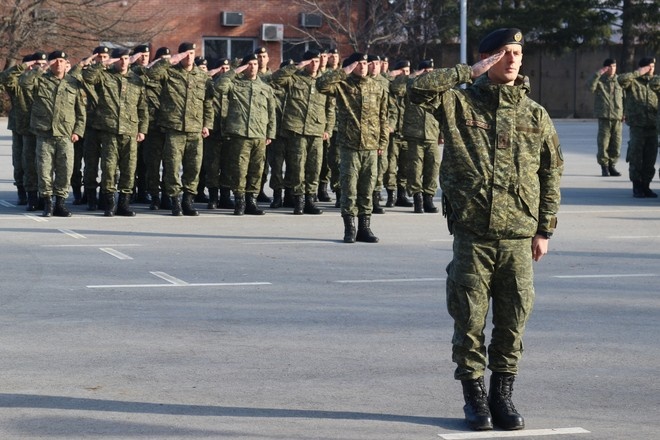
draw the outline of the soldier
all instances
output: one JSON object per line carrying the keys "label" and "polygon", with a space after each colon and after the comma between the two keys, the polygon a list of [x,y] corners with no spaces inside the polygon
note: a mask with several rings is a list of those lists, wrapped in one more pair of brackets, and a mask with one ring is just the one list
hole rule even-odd
{"label": "soldier", "polygon": [[276,135],[276,103],[272,88],[263,82],[258,75],[258,58],[256,54],[251,54],[244,57],[239,67],[222,75],[215,84],[216,92],[220,95],[226,94],[228,105],[225,129],[226,135],[230,137],[228,156],[233,166],[230,172],[230,177],[235,200],[234,215],[263,215],[264,211],[257,206],[257,197],[262,179],[261,177],[265,159],[266,147]]}
{"label": "soldier", "polygon": [[[368,75],[367,55],[355,53],[342,62],[343,68],[327,72],[317,79],[317,87],[320,92],[335,97],[337,109],[337,143],[340,159],[341,211],[344,223],[344,243],[353,243],[357,241],[376,243],[378,239],[369,228],[373,204],[372,200],[378,169],[378,157],[387,147],[388,142],[387,107],[387,92]],[[358,219],[358,229],[356,234],[354,219],[357,213]]]}
{"label": "soldier", "polygon": [[[389,115],[389,124],[392,131],[390,135],[390,143],[388,149],[388,168],[384,176],[384,182],[388,195],[386,207],[398,206],[403,207],[410,207],[414,205],[407,198],[406,192],[408,169],[408,146],[403,135],[404,123],[404,117],[407,99],[407,86],[410,74],[410,60],[401,60],[394,64],[394,68],[390,73],[392,80],[390,84],[390,95],[388,111]],[[396,200],[394,195],[396,189]]]}
{"label": "soldier", "polygon": [[135,212],[130,209],[130,199],[133,189],[137,159],[137,143],[143,141],[148,129],[148,115],[145,86],[141,77],[129,69],[130,62],[128,49],[117,48],[112,51],[112,65],[107,69],[101,63],[85,68],[83,74],[84,81],[94,87],[98,98],[98,102],[90,125],[98,130],[101,143],[103,145],[101,161],[102,176],[101,186],[105,199],[105,216],[112,217],[115,213],[115,192],[119,191],[118,204],[116,214],[122,216],[135,216]]}
{"label": "soldier", "polygon": [[[437,192],[440,163],[440,150],[439,146],[440,128],[438,121],[433,115],[425,109],[415,104],[407,103],[405,109],[403,127],[403,135],[408,146],[407,182],[408,190],[413,195],[414,213],[437,213],[439,209],[434,205],[433,198]],[[415,76],[423,75],[434,70],[434,64],[433,59],[420,61]]]}
{"label": "soldier", "polygon": [[[272,72],[268,65],[269,61],[269,56],[266,47],[260,47],[255,50],[254,54],[257,56],[258,64],[258,77],[267,84],[271,83]],[[273,159],[268,158],[264,162],[264,166],[260,186],[260,190],[257,196],[257,201],[263,203],[271,203],[271,199],[265,194],[263,189],[268,178],[269,168],[269,164]],[[268,156],[273,153],[267,148],[266,155]]]}
{"label": "soldier", "polygon": [[[209,136],[209,131],[213,126],[213,91],[211,79],[194,65],[196,44],[188,42],[179,44],[178,54],[171,57],[171,61],[164,59],[157,62],[148,70],[147,75],[151,80],[159,82],[162,89],[160,96],[160,110],[157,123],[165,131],[165,142],[163,154],[165,187],[171,199],[172,205],[172,215],[198,216],[198,212],[194,207],[194,196],[196,195],[202,159],[202,139]],[[182,167],[182,175],[178,173]]]}
{"label": "soldier", "polygon": [[654,74],[655,58],[645,57],[638,62],[638,68],[635,72],[619,75],[618,80],[625,92],[624,107],[624,112],[630,131],[630,135],[626,159],[629,164],[629,177],[633,184],[633,198],[656,198],[657,194],[650,189],[650,184],[655,174],[655,164],[658,153],[658,138],[656,122],[658,110],[658,95],[649,87]]}
{"label": "soldier", "polygon": [[[145,155],[143,142],[139,141],[137,145],[137,161],[135,173],[136,173],[134,181],[135,187],[133,191],[132,199],[135,203],[146,204],[151,204],[148,188],[147,177],[147,166],[145,160]],[[135,47],[132,52],[131,59],[131,70],[146,81],[147,67],[150,63],[150,46],[147,44],[142,44]]]}
{"label": "soldier", "polygon": [[[373,208],[372,212],[376,214],[385,214],[384,208],[380,205],[381,191],[383,187],[383,183],[384,175],[388,168],[387,157],[387,149],[386,149],[379,152],[378,161],[378,168],[376,181],[374,191],[372,198],[373,204]],[[389,103],[389,80],[381,75],[381,70],[382,62],[380,57],[376,55],[368,55],[368,75],[376,81],[384,89]],[[388,146],[389,144],[389,136],[393,130],[389,125],[389,119],[387,126],[388,134]]]}
{"label": "soldier", "polygon": [[[534,299],[532,262],[540,260],[548,249],[548,240],[555,228],[560,199],[559,183],[563,168],[563,160],[556,131],[546,110],[529,98],[529,81],[518,73],[522,62],[523,37],[519,29],[496,29],[479,43],[480,61],[472,66],[458,65],[452,68],[438,69],[416,78],[409,92],[412,100],[438,112],[445,142],[440,181],[446,202],[448,225],[454,237],[453,258],[447,269],[447,307],[454,321],[453,359],[457,366],[454,377],[462,383],[465,402],[464,410],[467,423],[473,430],[489,430],[495,425],[506,430],[524,429],[524,421],[511,400],[512,389],[523,347],[522,336]],[[488,351],[484,343],[484,331],[491,298],[493,329]],[[484,385],[484,372],[487,366],[492,372],[488,396]],[[469,84],[465,89],[457,88],[461,84]]]}
{"label": "soldier", "polygon": [[329,134],[334,126],[334,99],[319,93],[316,87],[316,80],[320,63],[320,53],[314,50],[305,52],[301,63],[284,67],[273,74],[271,83],[285,89],[288,96],[283,112],[282,131],[286,141],[286,176],[287,186],[292,187],[294,199],[294,214],[321,214],[322,210],[315,204],[314,198],[317,194],[319,177],[322,163],[323,141],[329,139]]}
{"label": "soldier", "polygon": [[603,67],[592,76],[587,85],[590,91],[595,94],[594,105],[594,112],[598,119],[597,152],[597,160],[601,167],[602,176],[620,176],[621,174],[616,170],[615,166],[619,159],[622,139],[623,103],[623,90],[619,84],[616,73],[616,61],[608,57],[603,63]]}
{"label": "soldier", "polygon": [[[29,77],[24,85],[33,100],[31,109],[30,128],[37,138],[36,150],[38,182],[39,190],[44,203],[43,217],[48,217],[52,215],[66,217],[72,216],[65,205],[73,166],[73,144],[84,134],[85,118],[84,100],[79,81],[66,73],[68,69],[67,54],[57,49],[48,55],[50,66],[48,71],[42,75]],[[56,201],[54,208],[52,200],[54,194]]]}
{"label": "soldier", "polygon": [[[327,202],[331,201],[327,188],[329,187],[337,195],[336,199],[335,208],[340,208],[339,166],[339,153],[336,144],[337,122],[335,117],[335,124],[330,139],[324,143],[323,162],[320,175],[318,201]],[[326,71],[339,69],[339,53],[337,48],[330,48],[328,51],[328,58]]]}
{"label": "soldier", "polygon": [[[207,143],[208,137],[203,140],[203,155],[197,192],[194,201],[200,203],[209,203],[209,198],[205,194],[205,189],[207,185],[206,178],[207,174],[205,164],[209,160],[205,158],[209,155],[207,149],[208,141]],[[208,73],[208,60],[201,56],[197,56],[194,61],[196,66],[202,71]],[[212,78],[212,75],[208,76]]]}

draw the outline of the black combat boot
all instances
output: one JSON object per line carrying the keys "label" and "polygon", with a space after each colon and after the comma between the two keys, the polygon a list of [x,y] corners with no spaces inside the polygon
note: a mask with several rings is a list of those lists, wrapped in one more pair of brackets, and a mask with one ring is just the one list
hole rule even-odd
{"label": "black combat boot", "polygon": [[461,380],[465,404],[463,408],[466,422],[471,429],[478,431],[489,430],[493,430],[493,423],[489,406],[483,377],[471,380]]}
{"label": "black combat boot", "polygon": [[28,191],[27,196],[28,197],[27,202],[26,210],[29,211],[36,211],[39,203],[38,191]]}
{"label": "black combat boot", "polygon": [[246,204],[246,199],[244,194],[235,194],[234,197],[234,215],[238,215],[241,216],[245,214]]}
{"label": "black combat boot", "polygon": [[324,212],[315,204],[314,200],[314,196],[310,194],[306,194],[304,197],[304,208],[303,212],[306,214],[311,214],[316,215],[321,214]]}
{"label": "black combat boot", "polygon": [[18,186],[17,187],[17,197],[18,197],[17,201],[17,205],[20,206],[27,205],[27,193],[24,187],[25,186],[20,185]]}
{"label": "black combat boot", "polygon": [[411,207],[414,205],[413,204],[407,197],[405,188],[402,186],[398,186],[397,189],[397,197],[395,202],[395,206],[404,207]]}
{"label": "black combat boot", "polygon": [[413,193],[414,209],[414,213],[422,213],[424,212],[423,205],[423,198],[422,193],[415,193],[414,195]]}
{"label": "black combat boot", "polygon": [[181,216],[183,215],[181,203],[181,199],[177,196],[172,196],[171,198],[170,196],[171,206],[171,211],[173,216]]}
{"label": "black combat boot", "polygon": [[394,206],[394,190],[392,189],[386,189],[387,193],[387,200],[385,206],[389,208]]}
{"label": "black combat boot", "polygon": [[199,212],[194,208],[194,201],[195,197],[192,193],[184,192],[181,205],[183,215],[188,216],[198,216]]}
{"label": "black combat boot", "polygon": [[125,193],[121,192],[118,197],[118,204],[116,212],[117,216],[122,216],[131,217],[136,215],[136,213],[130,209],[130,194]]}
{"label": "black combat boot", "polygon": [[425,194],[427,193],[423,194],[423,209],[425,213],[435,213],[439,212],[439,210],[434,204],[433,199],[433,195],[431,194]]}
{"label": "black combat boot", "polygon": [[96,189],[94,188],[87,188],[86,187],[85,192],[87,195],[87,211],[96,211],[98,207],[98,202],[97,198]]}
{"label": "black combat boot", "polygon": [[321,183],[318,187],[317,196],[318,201],[325,202],[330,202],[331,200],[327,190],[327,186],[325,183]]}
{"label": "black combat boot", "polygon": [[166,193],[162,192],[161,193],[160,209],[167,210],[171,210],[172,208],[172,198],[167,195]]}
{"label": "black combat boot", "polygon": [[212,210],[217,209],[218,205],[218,202],[219,188],[215,187],[213,188],[209,188],[209,200],[207,205],[207,209]]}
{"label": "black combat boot", "polygon": [[633,197],[636,198],[644,198],[646,197],[644,191],[644,186],[643,182],[639,181],[633,181]]}
{"label": "black combat boot", "polygon": [[524,428],[524,419],[517,411],[511,399],[515,377],[513,374],[493,372],[491,377],[488,401],[493,423],[504,430],[519,430]]}
{"label": "black combat boot", "polygon": [[56,196],[55,207],[54,205],[53,211],[53,215],[59,217],[71,217],[72,215],[70,211],[66,208],[65,203],[65,198],[61,196]]}
{"label": "black combat boot", "polygon": [[45,196],[40,199],[42,199],[43,207],[43,211],[42,216],[45,217],[49,217],[53,215],[53,209],[52,198],[49,196]]}
{"label": "black combat boot", "polygon": [[355,226],[354,217],[349,215],[343,215],[344,227],[344,237],[343,239],[344,243],[354,243],[356,239],[356,230]]}
{"label": "black combat boot", "polygon": [[252,193],[246,193],[245,200],[245,214],[252,215],[263,215],[265,214],[263,210],[261,210],[257,204],[257,196]]}
{"label": "black combat boot", "polygon": [[621,173],[615,168],[614,164],[610,164],[608,168],[609,175],[615,177],[621,176]]}
{"label": "black combat boot", "polygon": [[335,191],[336,198],[335,207],[336,208],[340,208],[341,206],[341,189],[339,188],[338,187]]}
{"label": "black combat boot", "polygon": [[72,203],[72,204],[77,206],[82,204],[82,192],[80,184],[75,186],[72,186],[72,192],[74,199]]}
{"label": "black combat boot", "polygon": [[281,208],[283,203],[282,194],[282,190],[280,189],[274,189],[273,192],[273,200],[270,205],[270,208],[275,209]]}
{"label": "black combat boot", "polygon": [[291,188],[285,188],[284,191],[284,195],[282,207],[289,208],[294,208],[295,206],[293,191]]}
{"label": "black combat boot", "polygon": [[294,195],[293,197],[294,201],[294,205],[293,214],[296,215],[303,215],[304,211],[304,207],[305,203],[302,195]]}
{"label": "black combat boot", "polygon": [[235,209],[235,204],[231,197],[231,193],[230,189],[225,187],[221,187],[219,191],[220,191],[220,195],[218,203],[218,208],[227,209]]}
{"label": "black combat boot", "polygon": [[151,196],[151,202],[149,208],[151,210],[159,210],[161,206],[161,200],[159,194],[160,193],[152,193]]}
{"label": "black combat boot", "polygon": [[104,200],[103,206],[104,204],[104,216],[109,217],[113,217],[115,213],[115,197],[114,193],[106,193],[102,196]]}
{"label": "black combat boot", "polygon": [[375,214],[383,214],[385,213],[384,209],[380,205],[380,191],[374,191],[372,195],[372,213]]}
{"label": "black combat boot", "polygon": [[645,182],[643,183],[642,184],[642,190],[645,198],[657,198],[658,196],[657,194],[650,189],[650,182]]}
{"label": "black combat boot", "polygon": [[194,202],[199,203],[208,203],[209,201],[209,197],[207,197],[202,188],[197,194],[193,196],[193,204]]}
{"label": "black combat boot", "polygon": [[264,187],[265,181],[262,181],[262,183],[260,191],[256,197],[256,202],[266,203],[270,204],[272,202],[270,198],[266,195],[264,191]]}
{"label": "black combat boot", "polygon": [[357,241],[369,243],[377,243],[379,240],[372,232],[370,228],[370,215],[359,215],[358,218],[358,227],[355,240]]}
{"label": "black combat boot", "polygon": [[607,177],[610,175],[608,166],[604,165],[601,165],[601,174],[603,177]]}

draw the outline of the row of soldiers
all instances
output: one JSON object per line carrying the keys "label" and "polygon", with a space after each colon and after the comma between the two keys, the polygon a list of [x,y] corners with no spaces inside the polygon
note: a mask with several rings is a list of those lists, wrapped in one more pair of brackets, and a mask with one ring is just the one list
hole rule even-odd
{"label": "row of soldiers", "polygon": [[[336,100],[345,98],[343,90],[320,92],[317,81],[328,72],[340,70],[338,50],[307,51],[299,63],[287,59],[275,73],[268,68],[268,53],[263,47],[248,55],[233,69],[230,60],[221,60],[220,66],[209,71],[206,60],[197,56],[194,43],[182,43],[174,55],[166,48],[157,49],[152,61],[149,46],[143,44],[131,50],[98,46],[89,57],[72,66],[65,51],[37,52],[0,75],[0,84],[10,95],[12,106],[9,123],[13,136],[14,178],[20,202],[30,211],[44,209],[44,215],[71,216],[64,203],[71,185],[75,204],[86,203],[89,210],[104,209],[105,216],[134,216],[130,201],[150,202],[150,209],[171,209],[174,215],[198,215],[193,203],[204,199],[209,209],[230,208],[237,214],[264,214],[256,202],[267,200],[273,208],[292,207],[294,214],[321,214],[316,201],[329,201],[328,184],[337,195],[337,207],[341,206],[340,161],[336,140],[341,131]],[[390,72],[387,58],[365,55],[348,63],[364,63],[367,67],[363,80],[380,87],[386,100],[386,115],[375,125],[386,134],[386,143],[378,146],[377,183],[369,197],[370,213],[384,213],[379,201],[382,187],[387,188],[387,206],[415,206],[415,212],[438,212],[432,201],[437,188],[439,163],[439,128],[436,118],[406,100],[411,62],[399,61]],[[263,189],[269,169],[273,200],[266,199]],[[432,60],[420,62],[417,75],[433,69]],[[101,169],[100,192],[97,197],[99,164]],[[406,193],[413,195],[414,203],[409,202]],[[209,198],[202,199],[206,186]]]}

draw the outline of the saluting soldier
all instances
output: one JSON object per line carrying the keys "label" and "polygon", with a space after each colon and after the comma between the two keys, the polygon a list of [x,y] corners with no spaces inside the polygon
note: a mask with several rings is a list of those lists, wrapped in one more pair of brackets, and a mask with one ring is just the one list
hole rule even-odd
{"label": "saluting soldier", "polygon": [[[265,83],[270,85],[273,72],[269,66],[269,55],[267,49],[264,47],[258,47],[254,53],[257,57],[258,65],[258,77]],[[264,167],[262,173],[262,177],[260,185],[260,190],[257,196],[257,201],[264,203],[271,203],[271,199],[266,195],[263,189],[268,178],[269,170],[269,165],[271,161],[268,157],[271,153],[270,149],[266,149],[266,154],[267,158],[264,162]]]}
{"label": "saluting soldier", "polygon": [[[388,167],[388,156],[387,149],[379,151],[378,162],[378,171],[372,199],[373,201],[373,213],[378,214],[385,214],[384,208],[380,205],[381,191],[383,187],[383,183],[384,175]],[[369,76],[372,78],[382,87],[386,94],[388,101],[388,108],[389,106],[389,80],[381,75],[382,61],[379,55],[368,55],[368,62]],[[387,123],[388,139],[388,146],[389,144],[389,137],[393,130],[389,125],[389,119]]]}

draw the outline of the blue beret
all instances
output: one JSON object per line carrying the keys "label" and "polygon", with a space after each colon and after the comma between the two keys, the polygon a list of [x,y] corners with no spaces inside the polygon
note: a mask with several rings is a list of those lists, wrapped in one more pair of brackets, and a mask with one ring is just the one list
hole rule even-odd
{"label": "blue beret", "polygon": [[524,38],[522,32],[516,28],[501,28],[492,32],[482,39],[478,49],[479,53],[485,53],[487,54],[492,53],[503,46],[510,44],[518,44],[522,46],[524,43]]}

